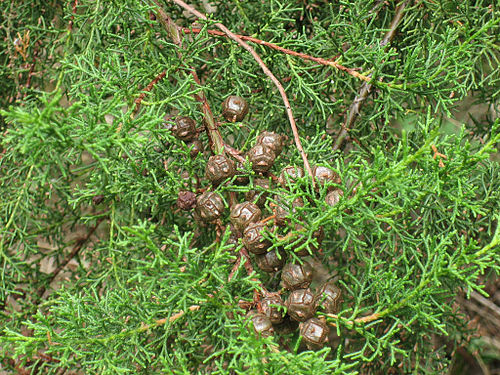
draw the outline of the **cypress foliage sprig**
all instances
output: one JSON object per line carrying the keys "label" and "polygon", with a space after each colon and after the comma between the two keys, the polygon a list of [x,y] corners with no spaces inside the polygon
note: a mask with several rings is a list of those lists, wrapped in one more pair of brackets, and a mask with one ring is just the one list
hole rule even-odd
{"label": "cypress foliage sprig", "polygon": [[[188,4],[208,17],[195,20],[174,2],[142,0],[53,2],[20,0],[0,2],[0,151],[0,366],[12,372],[53,374],[69,371],[88,373],[208,373],[303,374],[410,373],[441,374],[448,370],[451,352],[471,336],[468,320],[455,299],[476,292],[487,296],[483,283],[500,272],[500,172],[497,149],[500,138],[500,121],[494,111],[457,127],[452,119],[459,104],[469,96],[493,108],[498,103],[500,10],[490,1],[305,1],[194,1]],[[289,262],[309,261],[314,267],[313,290],[328,278],[340,288],[343,297],[336,312],[319,311],[316,316],[331,328],[326,345],[311,351],[296,326],[277,326],[273,337],[256,336],[246,313],[259,305],[267,292],[289,293],[280,287],[280,272],[264,273],[235,236],[228,213],[251,189],[268,196],[261,210],[267,241]],[[266,176],[270,187],[259,187],[247,155],[265,130],[289,135],[284,148]],[[220,193],[225,214],[213,223],[203,223],[177,203],[180,191]],[[249,52],[216,29],[219,23],[248,42],[281,84],[290,102],[304,154],[297,150],[281,95]],[[302,166],[305,154],[311,166],[326,166],[340,177],[323,185],[306,174],[289,185],[276,183],[284,166]],[[204,177],[208,158],[223,149],[239,172],[216,187]],[[193,154],[193,145],[176,137],[172,127],[179,116],[189,116],[197,122],[196,136],[205,149]],[[250,113],[241,121],[225,121],[220,104],[231,94],[246,98]],[[284,226],[273,226],[280,203],[291,212]],[[325,199],[331,190],[339,191],[338,203],[330,206]]]}

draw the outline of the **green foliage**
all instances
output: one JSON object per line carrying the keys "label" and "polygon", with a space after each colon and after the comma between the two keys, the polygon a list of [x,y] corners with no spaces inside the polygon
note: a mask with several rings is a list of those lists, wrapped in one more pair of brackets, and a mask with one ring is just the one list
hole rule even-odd
{"label": "green foliage", "polygon": [[[500,139],[500,120],[477,119],[474,128],[443,132],[442,120],[453,116],[456,104],[470,94],[487,104],[499,103],[499,8],[490,1],[414,1],[407,5],[393,41],[384,47],[380,44],[395,14],[395,3],[378,1],[238,1],[213,2],[210,22],[200,22],[201,33],[185,35],[179,48],[158,21],[149,18],[158,9],[153,1],[78,1],[74,12],[72,2],[21,1],[0,2],[0,114],[7,124],[0,141],[0,289],[0,364],[9,370],[22,367],[34,373],[54,374],[64,368],[87,373],[243,373],[268,374],[442,373],[449,363],[449,350],[434,339],[445,337],[453,348],[468,336],[467,324],[453,300],[459,293],[482,292],[482,283],[489,274],[498,274],[500,255],[500,167],[491,157]],[[283,246],[289,255],[316,244],[313,233],[322,227],[326,236],[315,258],[340,285],[344,297],[338,315],[325,317],[335,332],[327,347],[316,352],[306,350],[297,332],[258,339],[247,324],[241,301],[251,301],[260,281],[276,290],[280,279],[260,271],[248,276],[242,264],[228,282],[235,256],[228,241],[229,227],[217,236],[212,226],[204,227],[176,207],[177,192],[210,186],[202,177],[210,150],[191,159],[188,146],[163,126],[165,116],[190,115],[201,125],[203,114],[194,94],[204,92],[217,119],[222,100],[231,93],[248,98],[251,114],[241,123],[224,123],[218,128],[225,142],[245,152],[264,129],[291,134],[283,103],[277,91],[247,51],[228,39],[207,34],[220,21],[231,30],[310,55],[331,59],[372,77],[374,88],[349,135],[353,141],[341,152],[331,150],[337,134],[363,82],[349,74],[254,44],[263,61],[284,84],[310,164],[330,166],[340,174],[343,197],[333,208],[325,204],[327,186],[315,191],[308,176],[287,189],[272,187],[271,192],[291,200],[304,198],[287,228],[268,233],[275,247]],[[60,289],[52,290],[53,275],[46,272],[44,264],[65,265],[67,255],[76,248],[76,261]],[[285,165],[303,165],[299,151],[290,142],[271,170],[276,176]],[[161,4],[178,25],[191,27],[193,20],[174,3]],[[227,183],[217,188],[229,204],[229,194],[247,192],[251,187]],[[135,101],[147,85],[164,70],[165,76],[146,94],[137,113]],[[267,202],[264,216],[272,215],[272,199]],[[191,4],[206,13],[205,2],[197,1]],[[203,84],[194,81],[190,68],[195,68]],[[202,132],[199,137],[208,150],[208,134]],[[91,203],[97,194],[105,197],[101,205]],[[84,238],[97,227],[93,237]]]}

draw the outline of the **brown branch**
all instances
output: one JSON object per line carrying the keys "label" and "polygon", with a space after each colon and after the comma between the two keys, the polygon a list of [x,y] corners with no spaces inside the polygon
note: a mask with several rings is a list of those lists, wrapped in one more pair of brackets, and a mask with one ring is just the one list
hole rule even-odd
{"label": "brown branch", "polygon": [[77,8],[78,4],[78,0],[74,0],[72,8],[72,14],[70,20],[68,24],[68,30],[71,31],[72,31],[72,29],[74,21],[74,16],[76,13]]}
{"label": "brown branch", "polygon": [[235,159],[242,163],[245,163],[246,159],[242,156],[241,157],[241,152],[229,145],[225,143],[224,142],[224,147],[226,152],[227,152]]}
{"label": "brown branch", "polygon": [[488,308],[499,317],[500,317],[500,307],[494,303],[491,299],[488,299],[484,297],[477,292],[472,290],[471,295],[472,299],[473,299],[482,305]]}
{"label": "brown branch", "polygon": [[[368,323],[376,320],[380,318],[381,318],[381,314],[377,313],[375,313],[364,317],[358,318],[352,321],[346,321],[345,324],[348,325],[353,325],[361,323]],[[327,316],[334,319],[338,319],[338,316],[334,314],[326,314],[326,317]],[[327,323],[335,327],[337,326],[337,324],[333,322],[329,321]]]}
{"label": "brown branch", "polygon": [[[205,121],[205,127],[209,136],[214,153],[219,154],[225,152],[224,142],[222,136],[219,132],[218,127],[212,112],[207,99],[203,91],[200,91],[199,95],[195,94],[196,99],[201,103]],[[201,82],[199,79],[195,70],[191,68],[191,73],[196,83],[201,86]]]}
{"label": "brown branch", "polygon": [[135,108],[133,114],[134,115],[138,112],[141,103],[148,92],[150,92],[155,85],[166,76],[166,70],[164,70],[158,74],[147,86],[141,93],[138,98],[134,101],[135,105]]}
{"label": "brown branch", "polygon": [[[373,85],[367,81],[365,81],[360,88],[358,95],[355,98],[349,109],[348,115],[346,121],[342,126],[342,130],[339,135],[333,147],[334,151],[338,149],[352,127],[356,119],[360,112],[362,106],[371,91]],[[380,43],[380,46],[385,46],[389,44],[394,37],[396,29],[403,16],[403,12],[410,0],[406,0],[398,6],[394,17],[388,30]]]}
{"label": "brown branch", "polygon": [[229,283],[232,279],[237,270],[238,270],[241,263],[242,257],[241,253],[238,253],[237,259],[235,263],[228,276],[228,281]]}
{"label": "brown branch", "polygon": [[49,281],[43,286],[38,289],[37,294],[38,298],[42,297],[46,290],[48,285],[50,285],[58,275],[67,265],[72,259],[76,256],[83,246],[90,238],[97,229],[100,224],[105,218],[99,218],[96,223],[88,232],[85,237],[79,238],[76,243],[71,252],[66,256],[61,264],[53,271]]}
{"label": "brown branch", "polygon": [[[212,112],[205,95],[203,91],[198,94],[194,94],[195,99],[200,102],[205,122],[205,126],[212,150],[216,154],[220,154],[225,152],[223,139],[219,131]],[[157,7],[156,15],[173,41],[177,46],[181,47],[182,41],[180,33],[180,27],[176,25],[173,21],[163,9],[157,0],[153,0]],[[194,68],[188,67],[194,80],[201,87],[201,83]],[[178,49],[177,53],[180,60],[182,60],[182,56]]]}
{"label": "brown branch", "polygon": [[[288,98],[283,87],[279,81],[265,64],[253,48],[245,42],[237,35],[230,31],[227,27],[220,23],[215,23],[215,26],[225,33],[229,38],[233,40],[250,53],[254,59],[259,65],[265,74],[275,85],[280,93],[285,106],[294,137],[296,146],[302,157],[305,169],[311,177],[313,176],[312,171],[305,152],[302,146],[299,136],[298,131]],[[168,0],[172,1],[200,19],[207,21],[206,16],[181,0]],[[311,180],[314,186],[314,179]],[[157,3],[157,0],[153,0]]]}
{"label": "brown branch", "polygon": [[[306,60],[315,62],[321,65],[330,66],[345,72],[354,77],[366,82],[368,82],[372,79],[370,77],[359,73],[353,69],[344,66],[334,61],[322,58],[316,57],[303,53],[288,49],[266,41],[245,35],[234,34],[242,40],[249,41],[281,52],[293,56]],[[182,28],[183,32],[187,34],[191,33],[196,34],[200,33],[203,30],[199,28]],[[226,34],[220,31],[214,30],[205,30],[208,34],[216,36],[226,36]]]}
{"label": "brown branch", "polygon": [[[29,70],[27,80],[25,86],[26,90],[23,96],[23,100],[27,97],[28,91],[31,85],[31,80],[34,73],[35,68],[39,51],[37,47],[36,46],[33,52],[32,62]],[[25,103],[21,103],[22,106]]]}
{"label": "brown branch", "polygon": [[[168,318],[164,318],[157,320],[152,324],[141,327],[141,331],[145,331],[155,327],[163,325],[167,323],[172,323],[179,319],[180,318],[185,315],[186,312],[182,310],[179,311]],[[193,305],[186,309],[192,312],[198,310],[202,307],[199,305]]]}

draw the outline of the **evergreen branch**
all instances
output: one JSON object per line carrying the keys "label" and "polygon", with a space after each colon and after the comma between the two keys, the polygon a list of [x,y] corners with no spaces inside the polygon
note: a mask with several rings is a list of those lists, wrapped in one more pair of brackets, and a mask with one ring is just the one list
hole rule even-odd
{"label": "evergreen branch", "polygon": [[[333,147],[333,151],[336,151],[347,135],[348,131],[352,128],[356,119],[359,114],[363,104],[371,91],[373,84],[368,80],[362,84],[358,94],[355,98],[348,111],[348,115],[346,120],[342,127],[342,129]],[[395,32],[402,18],[404,10],[409,2],[409,0],[405,0],[402,4],[397,7],[394,17],[388,30],[380,43],[380,46],[387,46],[392,40],[394,38]],[[371,77],[370,73],[369,77]]]}
{"label": "evergreen branch", "polygon": [[[353,328],[359,324],[369,323],[387,316],[394,313],[403,308],[407,307],[408,304],[412,302],[413,298],[417,297],[422,290],[428,286],[428,284],[432,282],[434,277],[436,277],[446,273],[446,267],[445,267],[436,275],[429,275],[421,280],[419,284],[415,289],[399,302],[392,305],[379,312],[374,313],[367,316],[351,320],[340,317],[334,314],[326,314],[324,315],[332,319],[341,320],[346,326],[350,326]],[[498,225],[494,236],[490,243],[474,254],[476,258],[477,258],[500,244],[500,231],[499,229],[500,225]],[[327,322],[331,325],[337,328],[337,323],[330,321]],[[440,245],[444,246],[449,242],[443,241]],[[498,216],[496,220],[500,219]]]}
{"label": "evergreen branch", "polygon": [[[479,301],[483,319],[497,311],[486,299],[485,281],[499,271],[499,165],[495,157],[499,124],[486,115],[449,134],[441,120],[466,94],[491,104],[498,95],[498,49],[495,30],[498,10],[482,0],[473,7],[453,0],[408,2],[392,39],[387,33],[403,0],[330,2],[250,1],[189,3],[208,17],[206,23],[172,2],[156,0],[168,14],[161,17],[154,2],[67,0],[54,9],[41,0],[0,1],[0,61],[0,86],[6,94],[0,101],[0,228],[0,345],[7,371],[61,373],[73,367],[85,373],[161,373],[166,368],[185,373],[326,373],[348,375],[361,372],[441,374],[454,354],[436,345],[444,334],[451,347],[467,340],[467,322],[456,308],[464,294]],[[274,337],[258,337],[244,311],[265,312],[266,289],[287,299],[279,281],[284,271],[267,272],[261,260],[242,248],[240,237],[230,226],[232,207],[248,199],[257,191],[265,237],[280,260],[279,267],[299,261],[306,250],[314,268],[310,291],[316,294],[324,281],[337,285],[342,296],[335,310],[317,309],[314,316],[339,334],[318,351],[305,350],[308,335],[274,324]],[[204,123],[195,136],[213,151],[218,130],[224,153],[241,163],[256,134],[264,132],[291,133],[281,97],[254,58],[214,25],[217,21],[254,48],[278,80],[292,103],[303,148],[311,164],[331,167],[341,178],[313,189],[308,175],[283,188],[276,177],[284,165],[303,165],[295,146],[288,146],[267,172],[268,188],[255,183],[259,173],[237,165],[237,175],[215,188],[203,175],[207,162],[200,155],[193,158],[187,143],[157,124],[165,113],[191,113]],[[197,194],[214,188],[223,196],[225,210],[212,228],[176,205],[181,189]],[[326,134],[338,116],[344,124],[364,82],[372,85],[345,137],[361,145],[340,159]],[[251,98],[251,121],[220,126],[216,105],[229,91]],[[45,262],[54,259],[72,281],[52,293],[51,273],[44,275]],[[73,261],[92,248],[92,256],[78,267],[68,267],[68,253],[81,246]],[[340,62],[368,78],[361,81],[332,65]],[[87,205],[100,195],[107,209],[96,214]],[[276,203],[290,212],[284,226],[278,226]],[[101,217],[104,221],[84,246],[79,244]],[[120,137],[109,123],[111,118],[129,129]],[[214,109],[213,127],[208,124],[203,108],[205,103]],[[68,234],[76,224],[85,231],[74,240]],[[333,207],[328,197],[335,188],[342,191]],[[291,50],[327,58],[327,64]],[[100,229],[105,230],[97,245],[91,243]],[[43,284],[47,290],[40,299],[37,292]],[[281,314],[289,321],[291,308]]]}
{"label": "evergreen branch", "polygon": [[186,313],[188,311],[193,312],[198,310],[202,307],[199,305],[191,305],[185,310],[187,311],[182,310],[174,314],[168,318],[164,318],[156,320],[155,322],[148,325],[144,325],[134,330],[128,331],[126,332],[129,334],[140,333],[148,330],[153,328],[161,326],[167,323],[173,323],[177,320],[184,316]]}
{"label": "evergreen branch", "polygon": [[49,280],[47,281],[46,285],[41,286],[36,293],[39,299],[42,297],[46,290],[48,285],[50,285],[58,275],[67,265],[78,253],[86,242],[87,242],[97,229],[101,222],[105,219],[102,217],[97,220],[95,225],[89,230],[85,236],[77,240],[75,245],[72,250],[52,273]]}
{"label": "evergreen branch", "polygon": [[[202,307],[199,305],[191,305],[185,310],[181,310],[175,313],[168,318],[163,318],[156,320],[152,323],[146,325],[142,324],[138,327],[130,330],[125,330],[121,332],[107,336],[103,337],[98,337],[86,338],[86,340],[90,341],[106,343],[117,339],[133,335],[142,333],[154,328],[162,326],[168,323],[173,323],[184,316],[188,310],[191,312],[197,311]],[[61,345],[60,343],[50,340],[51,346],[56,346]],[[28,338],[34,341],[39,338]],[[28,339],[27,335],[22,337]],[[41,340],[46,340],[45,338],[41,338]]]}
{"label": "evergreen branch", "polygon": [[475,253],[475,257],[478,258],[483,255],[487,253],[491,250],[497,247],[497,251],[500,250],[499,245],[500,247],[500,215],[496,215],[497,224],[494,236],[491,242],[482,249]]}
{"label": "evergreen branch", "polygon": [[[199,94],[193,94],[196,100],[200,102],[205,121],[205,125],[212,149],[215,154],[221,154],[225,151],[223,138],[219,131],[214,117],[203,90],[201,90]],[[157,7],[157,15],[165,29],[175,44],[180,47],[182,42],[180,33],[180,29],[167,14],[163,9],[157,0],[153,0]],[[196,71],[193,67],[188,67],[194,80],[198,85],[202,86],[201,82],[198,77]],[[182,60],[182,55],[178,49],[177,54],[180,60]]]}
{"label": "evergreen branch", "polygon": [[[313,174],[306,154],[302,146],[296,124],[286,92],[280,82],[269,69],[265,64],[260,57],[252,47],[246,43],[237,35],[232,32],[225,26],[221,23],[215,23],[215,26],[221,30],[231,39],[248,51],[259,65],[265,74],[275,85],[280,93],[285,106],[294,137],[296,146],[300,153],[304,164],[305,169],[311,177],[314,175]],[[206,16],[181,0],[168,0],[174,2],[195,16],[206,21],[209,19]],[[315,182],[312,178],[312,185],[315,187]]]}
{"label": "evergreen branch", "polygon": [[[325,66],[330,66],[345,72],[354,77],[366,82],[371,82],[371,77],[362,74],[351,68],[346,67],[334,61],[318,57],[313,56],[276,45],[276,44],[253,37],[240,34],[234,34],[242,40],[249,41],[262,46],[268,47],[288,55],[294,56],[306,60],[312,61]],[[182,31],[187,34],[191,33],[198,34],[203,30],[199,28],[183,28]],[[205,30],[208,34],[216,36],[228,36],[223,32],[209,29]]]}
{"label": "evergreen branch", "polygon": [[[205,94],[202,90],[199,94],[195,94],[195,98],[201,103],[203,113],[205,121],[205,128],[206,128],[215,154],[220,154],[225,152],[225,144],[221,134],[218,129],[218,127],[212,112]],[[191,73],[196,83],[201,86],[201,82],[195,70],[196,69],[191,69]]]}
{"label": "evergreen branch", "polygon": [[[2,230],[6,233],[12,224],[16,216],[17,210],[21,201],[25,194],[19,194],[19,195],[16,201],[13,209],[8,221]],[[0,256],[4,258],[4,264],[11,261],[4,250],[5,236],[4,234],[0,239]],[[29,169],[26,180],[22,187],[26,190],[28,189],[28,181],[29,181],[34,168],[33,164]]]}

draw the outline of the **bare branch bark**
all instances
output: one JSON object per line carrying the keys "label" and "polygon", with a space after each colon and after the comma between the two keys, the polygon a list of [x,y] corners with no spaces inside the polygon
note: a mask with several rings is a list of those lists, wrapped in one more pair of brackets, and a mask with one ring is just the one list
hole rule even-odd
{"label": "bare branch bark", "polygon": [[[373,86],[372,83],[364,82],[361,86],[358,94],[349,108],[348,115],[340,133],[333,147],[334,151],[338,149],[343,141],[346,137],[348,132],[352,128],[364,102],[370,93]],[[398,6],[394,17],[389,28],[389,29],[380,43],[380,46],[387,46],[393,39],[398,25],[402,18],[404,10],[410,1],[406,0]]]}

